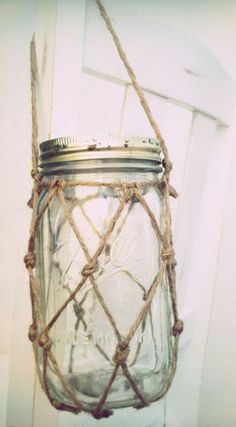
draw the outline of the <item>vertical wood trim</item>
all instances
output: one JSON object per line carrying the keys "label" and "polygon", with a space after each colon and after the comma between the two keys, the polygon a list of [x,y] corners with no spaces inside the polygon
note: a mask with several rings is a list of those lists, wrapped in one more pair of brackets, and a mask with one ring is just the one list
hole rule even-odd
{"label": "vertical wood trim", "polygon": [[[31,165],[27,160],[23,174],[20,178],[21,185],[24,190],[20,191],[18,197],[22,198],[18,204],[17,218],[16,223],[19,222],[20,226],[17,231],[17,240],[15,243],[17,251],[14,260],[14,267],[17,271],[14,295],[11,340],[9,379],[8,392],[7,427],[32,427],[34,406],[33,400],[35,383],[35,371],[32,348],[27,335],[28,329],[31,322],[31,314],[28,277],[23,264],[23,256],[26,250],[27,238],[29,231],[30,217],[31,213],[25,205],[31,189],[31,183],[29,177]],[[38,7],[36,23],[36,43],[39,71],[41,83],[39,90],[38,108],[40,129],[39,130],[40,137],[48,131],[48,122],[43,119],[50,106],[50,91],[48,91],[49,82],[52,76],[50,65],[51,57],[53,57],[53,32],[55,21],[55,1],[39,0],[37,5]],[[30,149],[30,144],[25,144],[22,151],[29,160],[31,156]],[[30,39],[33,35],[33,27],[32,33],[29,37],[28,43],[20,46],[27,50],[27,56],[29,59],[29,51]],[[21,154],[15,149],[14,155],[20,155],[19,160],[24,165],[23,156],[21,161]],[[27,80],[30,89],[30,75],[27,73]],[[29,100],[29,128],[30,129],[30,101]],[[28,96],[30,100],[30,90],[28,90]],[[30,67],[30,63],[27,60],[27,66]],[[30,141],[30,131],[29,129],[29,138]]]}
{"label": "vertical wood trim", "polygon": [[66,2],[63,0],[58,0],[56,37],[55,54],[55,65],[53,79],[52,113],[51,118],[51,138],[58,136],[72,135],[77,133],[77,129],[80,99],[80,85],[82,66],[83,45],[86,3],[85,0],[77,0],[79,1],[69,0]]}
{"label": "vertical wood trim", "polygon": [[8,391],[7,427],[19,427],[32,426],[34,384],[35,372],[32,348],[27,336],[27,332],[31,321],[30,314],[30,301],[28,287],[28,278],[26,274],[22,274],[22,278],[15,288],[15,296],[12,329],[12,335],[11,333],[12,342],[10,358],[10,367]]}
{"label": "vertical wood trim", "polygon": [[206,332],[206,337],[204,355],[204,361],[202,369],[202,380],[199,392],[199,403],[198,426],[213,425],[217,427],[224,425],[230,426],[234,424],[235,420],[235,401],[235,381],[236,377],[235,364],[235,354],[236,346],[232,344],[232,320],[234,316],[236,298],[235,295],[235,240],[231,237],[235,235],[235,215],[236,211],[234,198],[232,198],[235,188],[235,173],[234,162],[236,157],[235,144],[235,121],[227,131],[219,128],[218,133],[217,150],[214,156],[214,163],[215,175],[221,178],[220,186],[215,182],[215,194],[220,205],[221,209],[221,222],[219,222],[220,241],[218,247],[217,259],[215,264],[214,285],[214,290],[209,311],[209,320]]}
{"label": "vertical wood trim", "polygon": [[36,34],[36,49],[38,68],[39,81],[38,82],[38,91],[37,95],[38,99],[37,107],[38,111],[39,139],[39,143],[49,138],[51,133],[51,114],[53,90],[53,79],[55,56],[55,40],[57,16],[57,0],[38,0],[38,8]]}
{"label": "vertical wood trim", "polygon": [[[178,285],[180,300],[181,315],[185,323],[185,331],[180,340],[180,347],[178,368],[174,383],[167,397],[167,427],[198,427],[199,397],[207,336],[212,300],[221,234],[221,224],[224,206],[224,194],[226,182],[227,166],[221,161],[225,146],[227,129],[217,127],[216,123],[200,115],[195,118],[188,163],[187,179],[184,194],[180,208],[179,229],[176,236],[177,242],[177,255],[179,263],[178,272]],[[219,174],[220,164],[223,169]]]}
{"label": "vertical wood trim", "polygon": [[34,398],[34,410],[33,414],[32,427],[44,427],[48,426],[52,427],[56,427],[58,426],[58,422],[59,414],[57,410],[51,406],[50,402],[49,402],[47,397],[43,391],[40,384],[38,379],[36,375],[35,389]]}
{"label": "vertical wood trim", "polygon": [[[172,102],[181,102],[183,108],[190,106],[205,115],[218,120],[227,125],[231,123],[234,106],[234,84],[222,66],[216,59],[213,53],[197,40],[179,32],[157,17],[156,21],[148,19],[147,13],[139,14],[136,2],[126,2],[119,0],[106,0],[105,5],[108,12],[114,23],[127,55],[142,87],[151,92],[168,98]],[[117,53],[112,40],[99,15],[96,5],[93,1],[88,1],[87,26],[83,64],[84,68],[103,74],[107,78],[116,78],[128,84],[127,73]],[[151,8],[154,14],[159,10],[153,6],[156,2],[151,2],[146,5]]]}

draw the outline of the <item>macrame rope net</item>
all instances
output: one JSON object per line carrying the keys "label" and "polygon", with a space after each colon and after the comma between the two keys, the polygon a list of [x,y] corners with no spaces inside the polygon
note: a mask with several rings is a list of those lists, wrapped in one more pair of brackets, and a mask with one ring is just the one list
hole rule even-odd
{"label": "macrame rope net", "polygon": [[[90,281],[97,298],[107,317],[113,329],[117,342],[116,349],[113,356],[113,372],[100,397],[94,410],[90,411],[95,418],[108,417],[112,412],[103,408],[112,385],[120,368],[134,392],[140,404],[135,407],[140,408],[148,405],[131,374],[126,362],[129,352],[129,345],[139,326],[144,323],[152,301],[164,275],[166,275],[168,284],[173,316],[172,338],[173,348],[173,355],[165,387],[159,395],[159,399],[165,395],[171,385],[176,369],[179,336],[183,329],[183,323],[178,317],[175,284],[175,262],[171,228],[171,217],[169,201],[169,196],[177,197],[175,190],[170,186],[169,178],[172,165],[169,159],[168,151],[157,124],[153,117],[142,90],[128,61],[124,51],[101,1],[95,0],[108,29],[112,36],[121,59],[127,71],[141,104],[157,138],[160,142],[163,155],[163,161],[164,171],[161,178],[154,181],[137,183],[133,182],[123,182],[118,184],[113,182],[95,182],[59,179],[48,182],[44,181],[39,174],[38,165],[39,158],[38,151],[37,91],[37,82],[38,78],[35,39],[33,38],[31,44],[31,93],[32,115],[32,177],[34,181],[31,199],[28,204],[32,209],[32,216],[28,246],[28,251],[24,259],[29,276],[30,292],[32,307],[32,323],[29,329],[29,337],[33,346],[37,372],[41,385],[52,405],[57,409],[77,413],[88,410],[77,397],[64,377],[52,349],[53,342],[50,336],[50,330],[62,313],[70,303],[76,301],[76,296],[86,281]],[[159,271],[149,289],[145,294],[144,302],[126,337],[122,337],[118,329],[115,321],[97,285],[93,275],[96,268],[98,256],[102,253],[111,234],[126,205],[134,197],[140,202],[150,219],[161,249],[161,258]],[[81,247],[87,261],[81,270],[82,279],[46,325],[43,318],[40,300],[39,289],[34,270],[36,262],[35,245],[39,225],[53,198],[58,198],[64,210],[65,216]],[[97,187],[104,186],[120,189],[120,203],[109,223],[104,234],[99,236],[100,240],[95,254],[91,257],[77,225],[67,204],[65,194],[66,188],[80,186],[93,186]],[[142,194],[143,188],[157,185],[162,193],[164,218],[162,228],[158,224],[154,214],[151,210]],[[47,378],[47,372],[49,365],[57,376],[63,389],[72,404],[65,404],[51,396]],[[38,198],[43,188],[47,193],[44,203],[39,212],[37,212]],[[39,362],[39,347],[43,353],[43,365],[41,369]],[[100,347],[99,351],[104,353]]]}

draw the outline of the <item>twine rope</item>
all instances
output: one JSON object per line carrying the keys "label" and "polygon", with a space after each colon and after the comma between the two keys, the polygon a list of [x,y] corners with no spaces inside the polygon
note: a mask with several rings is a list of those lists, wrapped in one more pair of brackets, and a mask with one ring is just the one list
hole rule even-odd
{"label": "twine rope", "polygon": [[161,148],[164,156],[164,160],[165,171],[168,176],[172,168],[172,164],[169,157],[168,149],[163,138],[158,125],[153,116],[149,106],[144,95],[144,93],[137,79],[133,69],[130,64],[127,57],[125,52],[117,35],[115,31],[110,18],[109,17],[101,0],[93,0],[96,2],[106,26],[112,37],[118,53],[125,67],[134,88],[146,115],[148,119],[156,137],[160,142]]}
{"label": "twine rope", "polygon": [[[176,192],[169,184],[169,176],[172,166],[169,158],[168,151],[157,124],[153,118],[143,92],[129,63],[109,18],[101,1],[95,0],[102,16],[112,36],[120,56],[130,77],[132,83],[156,136],[160,141],[164,159],[163,164],[165,169],[161,180],[157,179],[139,183],[133,182],[106,182],[71,180],[60,179],[49,181],[42,180],[38,171],[38,130],[37,107],[37,83],[38,79],[36,49],[34,36],[31,43],[31,95],[32,117],[32,177],[34,181],[32,196],[28,206],[33,208],[28,246],[28,251],[24,259],[29,276],[31,304],[32,308],[32,323],[29,329],[29,339],[32,341],[37,372],[40,382],[52,405],[57,409],[78,413],[82,411],[91,412],[94,417],[98,419],[110,416],[112,412],[103,408],[113,383],[120,367],[140,403],[135,408],[141,408],[148,405],[150,401],[146,401],[128,368],[127,361],[130,351],[130,344],[140,325],[144,328],[147,315],[150,311],[151,303],[165,274],[167,279],[172,308],[173,317],[172,340],[173,353],[165,387],[155,399],[163,397],[171,385],[176,368],[179,336],[183,329],[183,323],[178,317],[175,284],[175,263],[171,229],[171,218],[169,202],[169,195],[176,197]],[[143,304],[126,337],[122,337],[111,312],[108,308],[94,277],[98,262],[98,258],[105,249],[109,239],[124,209],[134,198],[142,205],[151,222],[161,249],[160,254],[160,268],[148,291],[144,293]],[[79,400],[61,371],[52,350],[53,342],[49,334],[51,329],[71,301],[76,305],[76,296],[88,279],[96,296],[112,328],[117,341],[116,348],[112,358],[113,370],[110,378],[95,408],[90,410]],[[81,269],[81,279],[73,291],[69,290],[69,296],[46,325],[43,318],[38,285],[34,272],[36,260],[35,244],[40,223],[54,198],[58,199],[63,207],[65,216],[86,258],[86,263]],[[90,256],[88,249],[69,208],[65,195],[68,188],[79,186],[99,187],[104,186],[119,190],[120,194],[120,203],[103,234],[99,236],[99,244],[94,254]],[[163,205],[163,226],[159,225],[154,214],[148,205],[142,193],[144,189],[157,185],[162,193]],[[56,399],[51,395],[47,373],[49,368],[54,372],[60,382],[65,394],[72,404],[66,404]],[[43,188],[47,193],[44,202],[39,212],[37,212],[38,198]],[[43,367],[40,369],[39,356],[39,347],[43,353]],[[102,355],[104,352],[102,348],[98,349]],[[134,280],[137,286],[143,287]]]}

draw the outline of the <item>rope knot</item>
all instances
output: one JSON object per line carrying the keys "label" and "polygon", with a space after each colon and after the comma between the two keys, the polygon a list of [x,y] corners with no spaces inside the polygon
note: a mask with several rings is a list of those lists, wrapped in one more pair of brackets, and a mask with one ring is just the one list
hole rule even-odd
{"label": "rope knot", "polygon": [[49,336],[47,332],[43,331],[44,332],[41,332],[38,342],[41,348],[42,347],[45,351],[49,351],[52,345],[52,340]]}
{"label": "rope knot", "polygon": [[163,193],[167,185],[167,183],[165,179],[163,179],[161,180],[160,181],[158,184],[158,187],[161,191]]}
{"label": "rope knot", "polygon": [[174,187],[170,185],[169,186],[169,195],[174,198],[176,199],[178,197],[178,193]]}
{"label": "rope knot", "polygon": [[82,276],[87,277],[94,273],[96,271],[98,264],[97,259],[91,261],[83,267],[82,272],[81,271]]}
{"label": "rope knot", "polygon": [[139,183],[134,183],[133,187],[133,191],[132,198],[133,202],[138,202],[139,200],[139,196],[141,192],[142,195],[142,191],[140,186]]}
{"label": "rope knot", "polygon": [[158,186],[161,192],[164,194],[166,189],[167,189],[167,185],[168,187],[168,192],[171,197],[176,198],[178,197],[178,194],[174,187],[169,184],[166,180],[167,179],[165,179],[161,180],[158,184]]}
{"label": "rope knot", "polygon": [[32,209],[33,209],[33,190],[31,193],[31,196],[27,203],[27,206]]}
{"label": "rope knot", "polygon": [[137,405],[133,406],[135,409],[139,410],[144,408],[145,407],[149,406],[149,403],[145,401],[141,401],[143,402],[139,402]]}
{"label": "rope knot", "polygon": [[175,252],[174,251],[173,246],[171,246],[164,248],[161,252],[161,256],[162,260],[167,260],[173,256],[174,256]]}
{"label": "rope knot", "polygon": [[112,411],[108,410],[104,410],[97,408],[91,412],[91,414],[94,418],[98,420],[103,418],[107,418],[111,416],[113,413]]}
{"label": "rope knot", "polygon": [[173,167],[173,165],[171,161],[164,159],[162,163],[166,173],[169,174],[171,171]]}
{"label": "rope knot", "polygon": [[32,324],[29,327],[28,337],[31,342],[34,342],[36,340],[37,336],[37,329],[36,325]]}
{"label": "rope knot", "polygon": [[39,180],[40,182],[40,175],[38,169],[34,168],[31,170],[31,175],[34,181],[38,182]]}
{"label": "rope knot", "polygon": [[144,291],[143,296],[143,301],[146,301],[147,299],[148,294],[146,293],[148,292]]}
{"label": "rope knot", "polygon": [[182,320],[178,319],[175,323],[173,327],[173,336],[178,336],[183,332],[184,328],[184,324]]}
{"label": "rope knot", "polygon": [[63,192],[67,186],[67,182],[63,179],[56,179],[51,182],[51,188],[53,188],[57,190],[61,189]]}
{"label": "rope knot", "polygon": [[124,197],[126,202],[130,200],[134,194],[134,188],[130,187],[125,187],[124,192]]}
{"label": "rope knot", "polygon": [[128,346],[125,342],[121,342],[119,343],[118,343],[116,348],[115,353],[113,357],[113,360],[115,364],[119,365],[125,362],[126,362],[130,350]]}
{"label": "rope knot", "polygon": [[128,202],[138,191],[138,184],[136,183],[127,183],[122,185],[118,192],[118,195],[121,201],[124,196],[125,202]]}
{"label": "rope knot", "polygon": [[24,260],[24,262],[27,269],[31,267],[33,269],[35,267],[36,259],[35,253],[31,251],[30,251],[25,255]]}

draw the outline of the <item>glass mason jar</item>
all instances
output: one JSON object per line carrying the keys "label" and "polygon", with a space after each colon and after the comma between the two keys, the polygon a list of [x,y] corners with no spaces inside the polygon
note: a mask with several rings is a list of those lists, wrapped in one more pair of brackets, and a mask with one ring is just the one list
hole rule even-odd
{"label": "glass mason jar", "polygon": [[[158,141],[151,139],[105,136],[101,137],[64,137],[41,143],[41,174],[44,183],[64,178],[68,182],[79,181],[86,184],[67,186],[64,191],[66,205],[80,234],[80,241],[68,220],[64,207],[57,195],[52,199],[40,222],[36,243],[37,256],[36,275],[40,288],[40,301],[44,326],[48,324],[55,314],[76,288],[83,277],[83,269],[94,254],[119,206],[122,195],[121,183],[152,183],[162,172],[160,147]],[[114,330],[114,323],[121,338],[125,339],[145,302],[146,297],[160,267],[160,248],[151,220],[138,198],[133,196],[124,206],[97,259],[96,267],[80,288],[52,326],[49,332],[52,343],[51,350],[67,385],[74,395],[83,403],[85,410],[90,411],[95,408],[114,371],[114,356],[117,346],[117,336]],[[126,361],[127,368],[143,398],[149,402],[156,400],[165,387],[172,357],[171,332],[171,313],[167,283],[165,275],[146,313],[129,344],[129,351]],[[103,406],[104,410],[138,405],[140,401],[120,365]],[[160,225],[162,221],[162,195],[156,185],[140,186],[140,191]],[[46,374],[50,394],[53,398],[70,405],[74,404],[55,372],[50,362]],[[48,193],[46,186],[39,197],[38,213],[44,204]],[[39,347],[39,363],[43,366],[43,350]],[[104,309],[104,303],[112,317],[113,324]]]}

